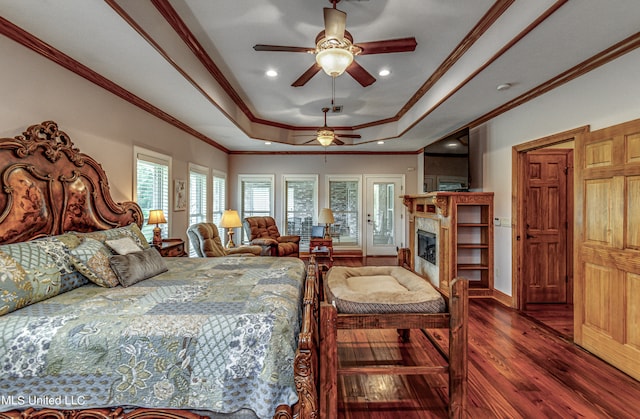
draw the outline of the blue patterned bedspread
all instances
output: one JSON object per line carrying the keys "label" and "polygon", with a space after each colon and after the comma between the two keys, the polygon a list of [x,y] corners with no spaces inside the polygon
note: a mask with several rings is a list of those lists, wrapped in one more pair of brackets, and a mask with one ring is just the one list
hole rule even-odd
{"label": "blue patterned bedspread", "polygon": [[227,413],[246,408],[253,410],[261,418],[272,417],[277,405],[297,402],[293,374],[293,364],[299,328],[305,268],[300,259],[267,257],[219,258],[166,258],[170,271],[127,288],[103,288],[90,284],[0,317],[0,411],[38,407],[53,407],[58,409],[127,406],[205,410]]}

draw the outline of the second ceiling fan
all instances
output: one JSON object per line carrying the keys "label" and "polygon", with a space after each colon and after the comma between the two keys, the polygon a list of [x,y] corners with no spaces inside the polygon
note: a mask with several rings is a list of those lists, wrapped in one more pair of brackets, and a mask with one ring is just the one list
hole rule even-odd
{"label": "second ceiling fan", "polygon": [[346,144],[338,138],[340,137],[358,139],[362,137],[358,134],[342,134],[336,133],[334,128],[327,126],[327,113],[329,110],[329,108],[322,108],[322,112],[324,113],[324,125],[316,130],[316,137],[302,144],[306,145],[310,145],[316,141],[321,145],[326,148],[332,144],[341,145]]}
{"label": "second ceiling fan", "polygon": [[336,8],[336,4],[340,0],[330,0],[334,8],[324,8],[324,31],[320,32],[316,38],[316,48],[257,44],[253,47],[255,51],[304,52],[316,55],[316,62],[291,85],[297,87],[303,86],[316,74],[323,69],[329,76],[336,77],[345,71],[349,74],[364,87],[371,85],[376,79],[352,58],[357,55],[409,52],[415,50],[418,41],[413,37],[369,42],[354,44],[352,35],[346,29],[346,13]]}

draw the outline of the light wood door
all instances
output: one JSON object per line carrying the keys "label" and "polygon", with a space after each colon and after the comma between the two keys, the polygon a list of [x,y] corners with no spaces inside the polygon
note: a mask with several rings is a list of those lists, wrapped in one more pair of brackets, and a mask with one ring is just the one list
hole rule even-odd
{"label": "light wood door", "polygon": [[525,234],[524,241],[523,277],[525,281],[525,293],[526,303],[567,303],[568,276],[567,271],[568,258],[567,239],[567,205],[568,201],[567,186],[567,178],[572,158],[572,150],[558,149],[530,151],[526,156],[525,185],[526,191],[524,207]]}
{"label": "light wood door", "polygon": [[577,179],[576,200],[578,206],[576,214],[575,303],[575,342],[614,365],[640,381],[640,119],[623,124],[592,132],[576,150],[576,175]]}

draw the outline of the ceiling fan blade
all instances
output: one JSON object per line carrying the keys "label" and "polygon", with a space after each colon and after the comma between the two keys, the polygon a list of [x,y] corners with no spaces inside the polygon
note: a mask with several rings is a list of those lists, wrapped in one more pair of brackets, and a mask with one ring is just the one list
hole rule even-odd
{"label": "ceiling fan blade", "polygon": [[304,85],[316,74],[321,70],[321,67],[316,63],[315,63],[292,84],[293,87],[300,87]]}
{"label": "ceiling fan blade", "polygon": [[364,87],[366,87],[370,85],[377,80],[368,72],[354,60],[348,68],[347,66],[346,72],[349,74]]}
{"label": "ceiling fan blade", "polygon": [[357,134],[338,134],[336,135],[342,138],[349,138],[360,139],[361,137],[361,135]]}
{"label": "ceiling fan blade", "polygon": [[338,39],[339,41],[343,41],[346,25],[346,13],[337,9],[333,8],[324,8],[325,37],[330,38]]}
{"label": "ceiling fan blade", "polygon": [[344,142],[340,140],[336,137],[334,137],[333,143],[337,145],[344,145]]}
{"label": "ceiling fan blade", "polygon": [[315,49],[303,47],[285,46],[267,45],[261,44],[257,44],[252,48],[256,51],[264,51],[287,52],[297,52],[314,53]]}
{"label": "ceiling fan blade", "polygon": [[405,52],[414,51],[417,45],[417,40],[413,37],[405,38],[389,40],[360,43],[356,45],[362,49],[360,55]]}

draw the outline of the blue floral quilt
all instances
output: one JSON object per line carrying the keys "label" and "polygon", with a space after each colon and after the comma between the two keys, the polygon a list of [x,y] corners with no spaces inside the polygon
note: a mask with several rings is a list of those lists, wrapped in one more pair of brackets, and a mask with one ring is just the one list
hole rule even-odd
{"label": "blue floral quilt", "polygon": [[271,417],[279,404],[291,405],[297,401],[293,373],[293,361],[297,344],[305,270],[303,262],[294,258],[258,257],[222,257],[218,258],[166,258],[169,271],[129,287],[104,288],[89,284],[0,317],[0,411],[30,407],[52,407],[58,409],[77,409],[97,407],[128,406],[201,410],[228,413],[250,408],[261,418]]}

